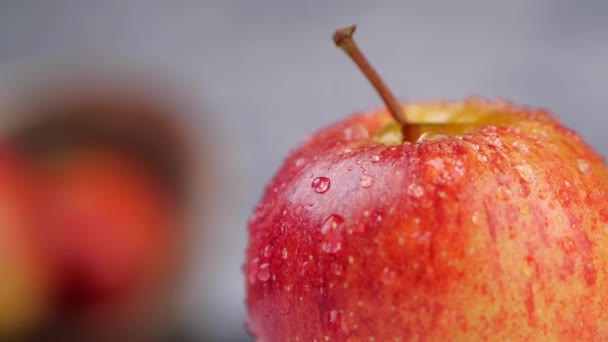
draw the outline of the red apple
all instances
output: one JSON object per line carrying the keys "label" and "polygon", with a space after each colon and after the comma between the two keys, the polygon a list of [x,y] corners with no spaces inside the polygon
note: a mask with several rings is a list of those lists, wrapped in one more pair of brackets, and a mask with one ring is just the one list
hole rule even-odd
{"label": "red apple", "polygon": [[60,282],[59,304],[67,314],[97,314],[107,312],[114,314],[134,310],[159,289],[165,286],[175,259],[176,242],[178,238],[176,208],[163,185],[142,165],[123,153],[112,149],[82,148],[63,149],[61,156],[53,156],[45,163],[41,163],[43,184],[40,190],[42,205],[40,216],[40,233],[45,239],[48,254]]}
{"label": "red apple", "polygon": [[44,259],[40,252],[37,233],[33,224],[33,180],[28,168],[16,152],[3,145],[0,149],[0,340],[11,338],[26,333],[35,326],[46,310],[47,298],[50,285]]}
{"label": "red apple", "polygon": [[[291,153],[269,185],[249,222],[249,243],[245,267],[247,292],[248,329],[258,341],[316,341],[497,340],[554,340],[575,341],[608,339],[608,293],[604,284],[608,278],[608,171],[601,157],[575,133],[546,112],[503,102],[469,99],[465,101],[397,104],[383,87],[379,88],[392,113],[383,109],[357,115],[317,132]],[[337,41],[369,75],[372,71],[351,42],[352,29],[338,31]]]}

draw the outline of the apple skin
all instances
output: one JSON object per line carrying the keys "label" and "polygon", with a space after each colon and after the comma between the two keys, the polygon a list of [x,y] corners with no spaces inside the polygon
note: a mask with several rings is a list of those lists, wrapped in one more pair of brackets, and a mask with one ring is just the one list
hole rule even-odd
{"label": "apple skin", "polygon": [[33,195],[34,179],[27,164],[16,150],[3,144],[0,148],[0,304],[0,340],[20,338],[38,325],[46,313],[51,283],[45,258],[40,252],[40,245],[32,218],[34,214],[34,199]]}
{"label": "apple skin", "polygon": [[62,314],[79,316],[96,315],[112,317],[119,315],[131,315],[146,309],[149,304],[158,302],[160,289],[166,287],[175,267],[179,234],[176,208],[165,190],[147,169],[127,154],[112,148],[96,147],[74,147],[38,160],[41,183],[39,217],[40,231],[45,240],[46,252],[59,281],[56,303]]}
{"label": "apple skin", "polygon": [[269,185],[248,223],[249,241],[244,269],[246,280],[247,330],[259,341],[365,340],[386,341],[429,340],[599,340],[608,338],[608,293],[604,284],[608,281],[608,172],[603,161],[575,132],[563,126],[546,111],[513,106],[503,101],[488,102],[474,98],[463,101],[404,105],[410,122],[466,121],[466,117],[478,118],[478,125],[466,133],[395,145],[374,143],[373,136],[392,119],[385,109],[357,115],[317,132],[291,153]]}

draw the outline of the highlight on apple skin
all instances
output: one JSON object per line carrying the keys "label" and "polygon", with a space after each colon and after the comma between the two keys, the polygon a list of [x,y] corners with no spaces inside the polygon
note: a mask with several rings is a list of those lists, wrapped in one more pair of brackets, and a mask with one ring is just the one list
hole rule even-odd
{"label": "highlight on apple skin", "polygon": [[402,103],[389,108],[358,114],[316,132],[291,153],[268,185],[248,224],[249,241],[244,268],[246,283],[247,329],[257,341],[307,341],[508,340],[599,340],[608,338],[608,293],[604,285],[608,278],[608,170],[602,158],[573,131],[564,126],[547,111],[515,105],[502,100],[488,101],[476,97],[460,101],[440,101],[425,103]]}

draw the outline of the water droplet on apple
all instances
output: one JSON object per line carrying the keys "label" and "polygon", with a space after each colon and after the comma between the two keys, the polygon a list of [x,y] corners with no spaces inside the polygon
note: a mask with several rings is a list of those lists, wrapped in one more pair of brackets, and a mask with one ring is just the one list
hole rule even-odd
{"label": "water droplet on apple", "polygon": [[413,197],[418,198],[422,197],[424,194],[424,189],[421,185],[414,183],[413,183],[408,186],[408,194]]}
{"label": "water droplet on apple", "polygon": [[336,310],[332,310],[329,312],[328,319],[328,326],[331,332],[346,332],[346,330],[344,322],[343,313],[340,311]]}
{"label": "water droplet on apple", "polygon": [[488,157],[486,155],[482,154],[478,154],[477,157],[478,160],[483,162],[487,162],[488,161]]}
{"label": "water droplet on apple", "polygon": [[302,167],[305,163],[307,161],[303,158],[298,158],[295,163],[295,166],[298,168]]}
{"label": "water droplet on apple", "polygon": [[492,133],[486,137],[486,140],[492,145],[496,147],[502,147],[503,145],[503,143],[499,136],[495,133]]}
{"label": "water droplet on apple", "polygon": [[514,167],[516,170],[520,175],[525,182],[531,183],[535,182],[536,178],[534,171],[530,165],[526,164],[520,164],[522,165],[517,165]]}
{"label": "water droplet on apple", "polygon": [[481,221],[481,217],[482,215],[479,211],[475,211],[472,216],[471,219],[472,223],[475,225],[479,225]]}
{"label": "water droplet on apple", "polygon": [[427,131],[422,134],[417,140],[417,142],[430,141],[440,140],[448,138],[448,136],[444,134],[435,132]]}
{"label": "water droplet on apple", "polygon": [[507,200],[510,198],[511,198],[512,193],[510,189],[506,186],[504,185],[502,185],[498,187],[496,191],[496,198],[502,200]]}
{"label": "water droplet on apple", "polygon": [[336,276],[341,276],[343,273],[343,265],[339,263],[335,262],[337,263],[333,263],[331,267],[333,272]]}
{"label": "water droplet on apple", "polygon": [[254,258],[251,262],[249,266],[248,273],[248,279],[251,284],[253,284],[256,282],[258,274],[258,268],[259,258]]}
{"label": "water droplet on apple", "polygon": [[386,266],[383,270],[382,277],[382,281],[386,286],[395,282],[396,275],[395,271],[387,267]]}
{"label": "water droplet on apple", "polygon": [[529,147],[524,143],[520,141],[515,141],[511,144],[516,148],[520,151],[520,152],[525,154],[529,152]]}
{"label": "water droplet on apple", "polygon": [[270,271],[268,262],[260,265],[257,274],[257,276],[260,281],[265,282],[269,280],[270,278]]}
{"label": "water droplet on apple", "polygon": [[374,155],[371,157],[371,161],[374,163],[376,163],[380,161],[380,156],[378,155]]}
{"label": "water droplet on apple", "polygon": [[272,246],[268,245],[266,245],[266,247],[264,249],[263,253],[264,257],[268,258],[269,257],[272,255],[272,250],[273,250]]}
{"label": "water droplet on apple", "polygon": [[562,248],[565,252],[569,254],[575,251],[577,247],[576,244],[576,242],[570,237],[567,236],[562,239],[561,244]]}
{"label": "water droplet on apple", "polygon": [[299,276],[303,276],[305,275],[307,271],[309,266],[309,262],[307,261],[303,263],[302,263],[299,274],[301,275]]}
{"label": "water droplet on apple", "polygon": [[350,165],[347,169],[348,171],[352,171],[353,169],[352,165],[351,167]]}
{"label": "water droplet on apple", "polygon": [[582,173],[588,173],[590,168],[589,163],[585,160],[581,159],[577,159],[576,163],[577,167],[578,170]]}
{"label": "water droplet on apple", "polygon": [[286,260],[288,257],[288,252],[286,248],[283,248],[282,253],[281,255],[282,259]]}
{"label": "water droplet on apple", "polygon": [[534,258],[530,256],[527,256],[524,262],[523,268],[523,272],[526,276],[530,277],[536,270],[537,266],[536,262]]}
{"label": "water droplet on apple", "polygon": [[311,186],[314,191],[318,193],[324,193],[328,191],[330,187],[330,179],[326,177],[319,177],[317,178],[316,178],[312,181]]}
{"label": "water droplet on apple", "polygon": [[337,252],[341,250],[342,246],[343,236],[343,229],[342,225],[344,220],[340,215],[332,214],[324,221],[320,231],[323,235],[323,240],[321,244],[321,248],[324,252],[332,254]]}
{"label": "water droplet on apple", "polygon": [[360,186],[364,188],[368,188],[372,186],[373,182],[373,177],[367,174],[363,174],[360,178]]}
{"label": "water droplet on apple", "polygon": [[353,140],[357,140],[368,139],[369,137],[369,133],[367,129],[363,126],[361,125],[353,125],[355,126],[345,128],[343,132],[344,134],[345,139],[350,141]]}
{"label": "water droplet on apple", "polygon": [[569,192],[566,190],[560,190],[559,195],[560,193],[560,197],[565,205],[569,205],[571,201],[571,197]]}
{"label": "water droplet on apple", "polygon": [[414,232],[411,236],[416,242],[420,244],[424,244],[431,240],[432,234],[432,232],[430,231],[416,231],[418,232]]}

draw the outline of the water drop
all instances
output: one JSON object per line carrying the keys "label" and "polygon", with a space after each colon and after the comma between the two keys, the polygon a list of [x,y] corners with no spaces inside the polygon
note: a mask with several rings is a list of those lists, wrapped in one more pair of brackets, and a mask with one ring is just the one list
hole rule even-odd
{"label": "water drop", "polygon": [[444,159],[440,157],[429,160],[425,163],[435,168],[436,169],[441,171],[445,169],[445,166]]}
{"label": "water drop", "polygon": [[514,167],[516,170],[520,175],[525,182],[531,183],[535,182],[536,178],[534,171],[530,165],[526,164],[520,164],[522,165],[517,165]]}
{"label": "water drop", "polygon": [[571,197],[569,192],[566,190],[560,190],[559,194],[561,199],[565,205],[569,205],[571,201]]}
{"label": "water drop", "polygon": [[298,168],[302,167],[305,163],[307,161],[303,158],[300,158],[296,160],[295,165]]}
{"label": "water drop", "polygon": [[417,142],[430,141],[440,140],[448,138],[448,136],[444,134],[440,133],[433,132],[427,131],[422,134],[417,140]]}
{"label": "water drop", "polygon": [[307,271],[309,266],[309,262],[307,261],[303,263],[302,262],[301,268],[299,273],[301,277],[305,275]]}
{"label": "water drop", "polygon": [[353,169],[352,165],[351,167],[350,165],[347,169],[348,171],[352,171]]}
{"label": "water drop", "polygon": [[340,215],[332,214],[324,221],[320,231],[323,235],[323,240],[321,244],[321,248],[324,252],[332,254],[337,252],[341,250],[343,238],[342,233],[342,224],[344,220]]}
{"label": "water drop", "polygon": [[311,186],[314,191],[318,193],[324,193],[329,190],[330,186],[330,179],[326,177],[318,177],[312,181]]}
{"label": "water drop", "polygon": [[488,157],[486,155],[482,154],[478,154],[477,157],[478,160],[483,162],[487,162],[488,161]]}
{"label": "water drop", "polygon": [[577,247],[576,244],[576,242],[570,237],[567,236],[563,238],[561,242],[562,248],[565,252],[569,254],[575,251]]}
{"label": "water drop", "polygon": [[414,183],[413,183],[408,186],[408,194],[413,197],[418,198],[422,197],[424,194],[424,189],[421,185]]}
{"label": "water drop", "polygon": [[340,311],[336,310],[332,310],[329,312],[328,319],[328,326],[331,331],[335,332],[339,332],[341,331],[346,332],[345,326],[344,323],[343,313]]}
{"label": "water drop", "polygon": [[496,198],[502,200],[507,200],[510,198],[511,198],[512,193],[510,189],[506,186],[504,185],[502,185],[498,187],[496,191]]}
{"label": "water drop", "polygon": [[374,155],[371,157],[371,161],[374,163],[376,163],[380,161],[380,156],[376,155]]}
{"label": "water drop", "polygon": [[363,174],[360,178],[360,186],[364,188],[368,188],[372,186],[373,182],[373,177],[369,175],[365,174]]}
{"label": "water drop", "polygon": [[524,154],[529,152],[529,148],[528,147],[525,143],[519,141],[515,141],[511,144],[516,148],[522,153],[524,153]]}
{"label": "water drop", "polygon": [[286,260],[288,257],[288,252],[286,248],[285,247],[282,251],[281,258],[282,256],[282,259]]}
{"label": "water drop", "polygon": [[344,131],[344,136],[346,140],[360,140],[369,138],[369,133],[367,129],[363,126],[361,125],[353,125],[355,126],[345,128]]}
{"label": "water drop", "polygon": [[249,282],[252,284],[254,284],[257,279],[258,273],[258,268],[259,258],[254,258],[251,262],[249,266],[248,277]]}
{"label": "water drop", "polygon": [[581,159],[577,159],[576,164],[579,171],[586,174],[589,170],[590,168],[589,163],[585,160]]}
{"label": "water drop", "polygon": [[333,272],[336,276],[341,276],[343,273],[343,268],[342,264],[338,263],[333,263],[331,267]]}
{"label": "water drop", "polygon": [[419,231],[415,232],[411,235],[412,239],[416,240],[417,243],[423,244],[427,242],[431,239],[432,235],[432,232],[428,231]]}
{"label": "water drop", "polygon": [[271,256],[272,254],[273,249],[272,246],[268,245],[264,248],[263,256],[267,258]]}
{"label": "water drop", "polygon": [[392,284],[395,281],[396,275],[395,271],[394,271],[387,267],[386,266],[383,270],[382,277],[382,282],[386,285]]}
{"label": "water drop", "polygon": [[503,143],[499,136],[495,134],[489,135],[486,139],[490,144],[496,147],[502,147],[503,145]]}
{"label": "water drop", "polygon": [[260,281],[265,282],[269,280],[270,276],[270,271],[268,262],[260,265],[258,271],[257,276]]}
{"label": "water drop", "polygon": [[482,215],[479,211],[475,211],[472,216],[471,219],[472,223],[475,225],[479,225],[481,221],[481,215]]}
{"label": "water drop", "polygon": [[531,256],[527,256],[523,266],[523,273],[527,276],[529,277],[530,276],[536,271],[536,261]]}

